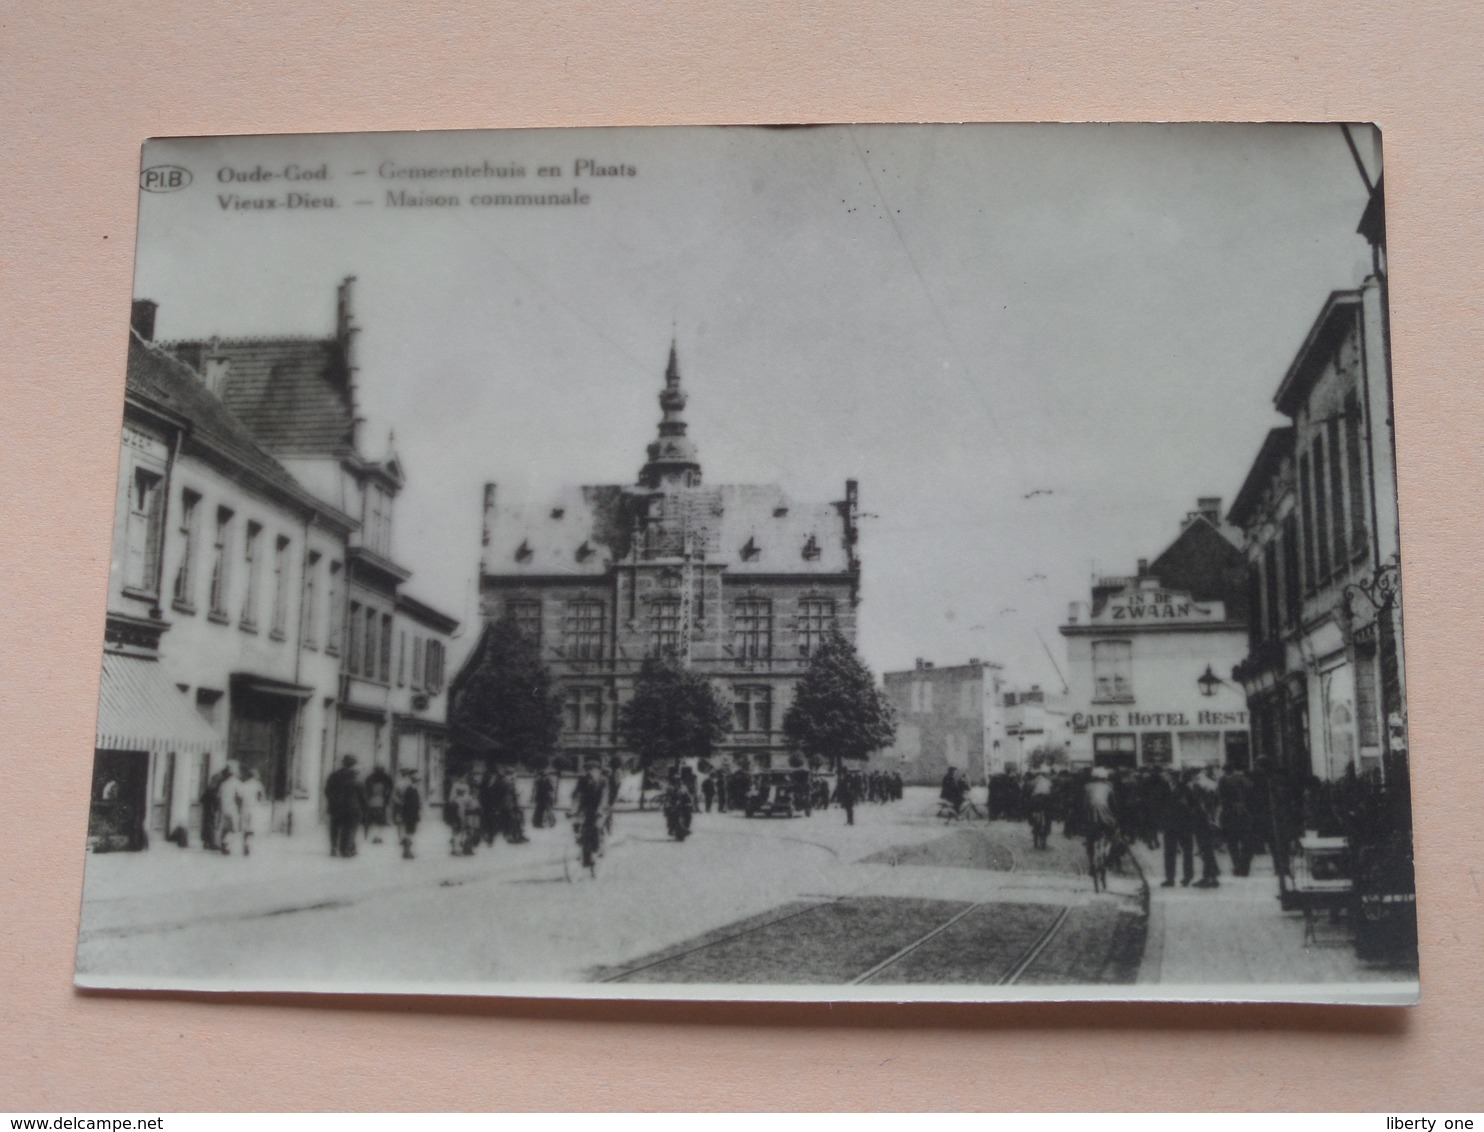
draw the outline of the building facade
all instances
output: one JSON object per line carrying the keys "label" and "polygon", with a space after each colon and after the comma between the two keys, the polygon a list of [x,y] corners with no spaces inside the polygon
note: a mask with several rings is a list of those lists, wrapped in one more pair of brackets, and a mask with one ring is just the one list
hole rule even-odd
{"label": "building facade", "polygon": [[[396,501],[405,483],[403,464],[390,437],[381,457],[366,452],[359,401],[359,329],[354,316],[354,278],[348,278],[338,287],[335,332],[330,337],[275,337],[181,341],[164,344],[169,351],[201,373],[207,386],[268,453],[318,500],[355,520],[341,555],[317,576],[315,596],[339,611],[339,619],[328,634],[324,650],[336,659],[338,683],[323,705],[328,713],[312,774],[320,784],[344,755],[356,756],[363,774],[375,766],[392,770],[414,763],[440,780],[425,779],[430,797],[441,787],[442,756],[446,745],[446,697],[441,686],[443,661],[457,621],[410,596],[404,588],[412,573],[394,559]],[[420,674],[434,652],[440,684],[436,691],[411,684],[412,642],[421,642]]]}
{"label": "building facade", "polygon": [[[534,506],[505,500],[495,484],[485,486],[480,592],[485,624],[512,616],[552,671],[565,708],[559,753],[569,758],[627,756],[618,734],[618,715],[645,657],[669,655],[710,678],[734,705],[733,729],[721,753],[746,757],[755,766],[774,765],[789,752],[780,724],[812,653],[833,629],[854,641],[859,590],[856,483],[847,481],[843,500],[821,504],[798,502],[773,485],[707,485],[683,415],[686,401],[673,344],[659,400],[663,418],[635,484],[571,487]],[[460,677],[479,662],[483,649],[476,645]]]}
{"label": "building facade", "polygon": [[1282,766],[1331,780],[1350,772],[1385,772],[1389,757],[1405,753],[1405,679],[1402,659],[1396,483],[1381,285],[1374,277],[1360,288],[1330,295],[1274,396],[1274,404],[1292,423],[1270,431],[1228,516],[1243,531],[1252,619],[1247,651],[1234,673],[1249,701],[1257,752]]}
{"label": "building facade", "polygon": [[1244,557],[1235,542],[1236,534],[1221,522],[1220,499],[1204,498],[1187,517],[1179,535],[1152,564],[1142,559],[1135,575],[1096,579],[1089,603],[1074,603],[1061,630],[1067,644],[1072,764],[1114,767],[1233,765],[1247,767],[1251,758],[1247,702],[1240,686],[1228,677],[1247,650],[1248,614]]}
{"label": "building facade", "polygon": [[913,670],[884,673],[882,683],[897,720],[895,743],[877,758],[899,771],[907,785],[939,785],[949,767],[962,771],[972,785],[982,785],[1015,757],[1007,741],[1004,705],[1005,684],[1002,666],[975,658],[965,664],[939,667],[919,658]]}
{"label": "building facade", "polygon": [[448,718],[448,644],[458,625],[454,619],[404,593],[397,594],[394,618],[396,679],[390,706],[392,734],[389,768],[394,775],[403,768],[418,771],[427,797],[440,799],[446,796],[447,758],[450,741]]}
{"label": "building facade", "polygon": [[266,452],[199,373],[153,343],[154,303],[140,302],[130,342],[94,784],[92,834],[95,846],[124,847],[166,837],[199,844],[202,833],[201,799],[208,780],[229,757],[259,777],[271,809],[271,827],[284,832],[313,819],[319,807],[321,749],[338,691],[337,633],[341,615],[330,580],[344,569],[354,519],[312,495]]}
{"label": "building facade", "polygon": [[999,769],[1011,774],[1021,773],[1029,768],[1032,754],[1058,752],[1062,761],[1070,758],[1071,720],[1066,694],[1049,692],[1033,683],[1028,688],[1008,689],[1003,693],[1005,739]]}

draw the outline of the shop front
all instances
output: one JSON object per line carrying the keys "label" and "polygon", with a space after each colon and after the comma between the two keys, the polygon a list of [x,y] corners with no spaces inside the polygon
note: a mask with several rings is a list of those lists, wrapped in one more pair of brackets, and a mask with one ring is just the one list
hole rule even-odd
{"label": "shop front", "polygon": [[301,709],[313,692],[312,688],[245,674],[235,674],[232,679],[231,708],[228,743],[230,755],[243,773],[251,771],[262,784],[263,794],[270,807],[270,828],[276,832],[292,832],[292,801],[295,759],[299,748]]}
{"label": "shop front", "polygon": [[217,734],[196,712],[178,688],[164,675],[153,656],[108,652],[103,659],[88,834],[90,848],[95,851],[138,850],[161,838],[184,840],[191,821],[191,807],[197,801],[193,787],[215,754],[219,759],[223,744]]}
{"label": "shop front", "polygon": [[1246,769],[1251,765],[1248,713],[1244,710],[1189,709],[1159,712],[1127,709],[1074,713],[1071,720],[1074,734],[1073,761],[1110,768],[1234,766]]}

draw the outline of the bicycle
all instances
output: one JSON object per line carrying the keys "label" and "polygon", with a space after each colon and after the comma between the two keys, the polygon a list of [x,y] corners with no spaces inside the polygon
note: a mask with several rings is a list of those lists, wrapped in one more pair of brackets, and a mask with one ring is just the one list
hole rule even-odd
{"label": "bicycle", "polygon": [[1033,838],[1033,844],[1036,849],[1043,850],[1047,849],[1049,836],[1052,826],[1052,817],[1049,805],[1039,805],[1032,808],[1029,815],[1029,822]]}
{"label": "bicycle", "polygon": [[[604,854],[605,830],[604,814],[593,815],[574,812],[569,814],[581,866],[595,879],[598,859]],[[564,858],[564,868],[568,881],[572,879],[566,864],[571,858],[570,854]]]}
{"label": "bicycle", "polygon": [[1095,893],[1106,891],[1107,885],[1107,870],[1108,858],[1111,851],[1111,837],[1106,827],[1098,826],[1088,836],[1086,845],[1089,873],[1092,879]]}

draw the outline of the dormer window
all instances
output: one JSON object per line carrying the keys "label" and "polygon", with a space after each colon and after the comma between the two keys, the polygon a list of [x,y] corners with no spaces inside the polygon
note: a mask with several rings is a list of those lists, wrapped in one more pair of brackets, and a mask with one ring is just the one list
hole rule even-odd
{"label": "dormer window", "polygon": [[523,540],[515,552],[515,561],[523,563],[529,561],[533,556],[533,552],[529,545],[528,540]]}
{"label": "dormer window", "polygon": [[760,548],[756,545],[755,538],[750,537],[746,544],[741,548],[741,557],[743,561],[751,561],[758,557],[761,552]]}
{"label": "dormer window", "polygon": [[787,516],[789,510],[787,506],[779,506],[774,509],[773,514],[774,518],[782,518]]}
{"label": "dormer window", "polygon": [[577,549],[575,555],[578,562],[584,562],[595,553],[593,549],[588,541],[584,541]]}
{"label": "dormer window", "polygon": [[818,559],[821,553],[817,539],[815,535],[811,534],[805,544],[802,550],[802,557],[808,561],[813,561]]}
{"label": "dormer window", "polygon": [[560,520],[564,518],[565,513],[565,509],[561,507],[551,509],[550,516],[553,520]]}

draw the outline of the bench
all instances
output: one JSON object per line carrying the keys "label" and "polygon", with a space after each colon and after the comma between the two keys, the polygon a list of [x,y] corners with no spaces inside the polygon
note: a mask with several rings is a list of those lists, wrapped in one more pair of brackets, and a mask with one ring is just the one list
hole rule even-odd
{"label": "bench", "polygon": [[1317,944],[1315,913],[1321,911],[1334,912],[1352,907],[1354,896],[1354,883],[1350,871],[1348,839],[1341,837],[1320,837],[1316,834],[1306,834],[1299,842],[1298,852],[1292,857],[1292,876],[1289,884],[1282,890],[1281,897],[1285,909],[1296,909],[1303,912],[1305,925],[1303,945]]}

